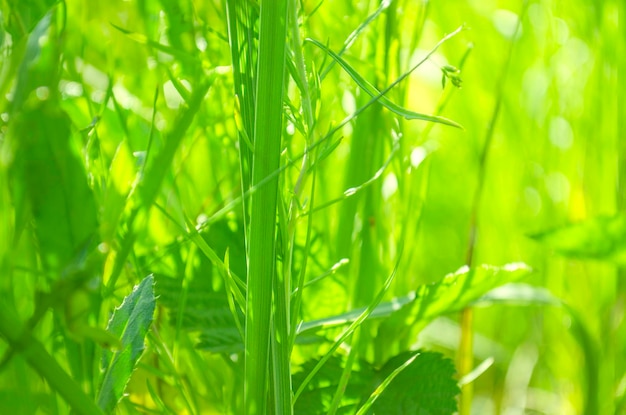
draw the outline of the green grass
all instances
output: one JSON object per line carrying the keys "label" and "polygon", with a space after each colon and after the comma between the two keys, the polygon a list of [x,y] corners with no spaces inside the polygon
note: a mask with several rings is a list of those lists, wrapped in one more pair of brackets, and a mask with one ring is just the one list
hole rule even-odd
{"label": "green grass", "polygon": [[74,0],[8,1],[0,2],[0,413],[327,414],[413,413],[454,414],[626,414],[626,328],[623,317],[626,228],[624,216],[624,107],[620,99],[624,69],[623,2],[461,1],[441,3],[404,0],[354,1],[149,0],[88,4]]}

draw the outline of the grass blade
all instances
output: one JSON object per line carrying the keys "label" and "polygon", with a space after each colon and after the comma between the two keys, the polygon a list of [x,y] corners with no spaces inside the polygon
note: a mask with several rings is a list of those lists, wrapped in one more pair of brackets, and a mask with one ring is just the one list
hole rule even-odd
{"label": "grass blade", "polygon": [[47,381],[51,388],[55,390],[63,397],[73,410],[82,415],[92,415],[103,414],[100,409],[83,391],[79,386],[59,365],[53,357],[49,354],[41,343],[36,340],[28,333],[24,333],[22,325],[18,323],[17,313],[3,299],[0,303],[0,333],[8,342],[13,349],[19,351],[29,364],[35,370]]}
{"label": "grass blade", "polygon": [[387,292],[396,275],[400,261],[401,256],[401,250],[398,259],[392,272],[387,278],[382,288],[374,299],[366,308],[338,338],[330,349],[309,373],[300,385],[296,392],[295,392],[293,400],[297,400],[298,398],[306,388],[308,384],[315,375],[327,361],[331,358],[333,354],[346,339],[348,339],[361,324],[372,314]]}
{"label": "grass blade", "polygon": [[[253,46],[255,41],[254,25],[257,18],[252,7],[247,0],[232,0],[226,2],[226,8],[228,23],[228,32],[233,71],[233,75],[236,103],[236,118],[241,120],[239,136],[240,168],[243,190],[246,191],[250,188],[252,156],[250,137],[253,137],[253,130],[255,115],[255,92],[254,88],[256,77],[255,59]],[[244,212],[246,211],[244,202]]]}
{"label": "grass blade", "polygon": [[[278,177],[275,177],[253,194],[250,203],[251,214],[248,235],[248,279],[246,305],[245,344],[245,373],[244,396],[246,413],[250,415],[265,412],[267,403],[268,381],[268,370],[270,358],[270,332],[272,328],[272,291],[275,280],[275,243],[278,185]],[[266,1],[261,2],[256,105],[256,116],[254,128],[254,150],[252,168],[252,186],[258,184],[279,168],[282,127],[282,116],[285,68],[287,0],[272,2]],[[283,326],[288,308],[275,312],[275,334],[272,338],[274,345],[287,344],[279,350],[288,350],[287,325]],[[281,382],[273,388],[277,397],[282,398],[277,413],[290,412],[290,387]],[[272,360],[275,372],[289,371],[289,356],[275,354]],[[281,374],[273,378],[278,381],[287,381],[290,377]]]}
{"label": "grass blade", "polygon": [[[344,44],[340,51],[336,54],[341,57],[354,43],[361,33],[363,33],[368,26],[384,11],[391,5],[391,0],[383,0],[375,11],[362,22],[348,37],[344,42]],[[332,68],[335,61],[334,62],[330,61],[332,62],[324,69],[320,75],[321,80],[325,78],[325,77]]]}
{"label": "grass blade", "polygon": [[[451,126],[462,129],[461,125],[444,117],[419,113],[406,109],[394,103],[383,95],[377,88],[364,78],[349,64],[345,60],[318,41],[309,38],[305,40],[321,49],[335,60],[357,84],[361,88],[372,97],[378,97],[378,102],[392,112],[409,120],[417,119]],[[416,65],[409,73],[418,67]]]}

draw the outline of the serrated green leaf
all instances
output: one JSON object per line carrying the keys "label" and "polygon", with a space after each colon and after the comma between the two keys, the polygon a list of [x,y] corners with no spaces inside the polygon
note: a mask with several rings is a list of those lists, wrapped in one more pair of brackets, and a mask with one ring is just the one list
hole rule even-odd
{"label": "serrated green leaf", "polygon": [[621,265],[626,264],[626,215],[621,214],[613,216],[600,216],[539,233],[530,237],[553,249],[560,254],[570,258],[599,260]]}
{"label": "serrated green leaf", "polygon": [[[294,412],[299,415],[314,415],[327,412],[330,407],[333,396],[336,390],[346,363],[341,357],[334,354],[322,367],[308,384],[295,403]],[[360,361],[353,366],[350,376],[350,380],[343,392],[343,399],[337,411],[338,414],[353,414],[363,396],[369,394],[376,371],[370,364],[364,361]],[[296,370],[293,376],[294,389],[298,389],[306,379],[308,373],[316,367],[320,359],[313,359],[305,362]]]}
{"label": "serrated green leaf", "polygon": [[[389,414],[426,414],[437,415],[452,414],[456,409],[455,397],[458,393],[458,388],[454,377],[454,364],[439,353],[413,351],[402,353],[392,358],[381,368],[377,369],[363,359],[354,365],[340,405],[336,412],[340,414],[354,414],[357,408],[361,408],[362,413]],[[330,405],[346,362],[338,356],[332,356],[310,381],[296,402],[294,409],[297,414],[313,414],[326,413]],[[319,359],[306,361],[293,375],[294,388],[298,389],[301,383],[305,381],[308,373],[318,366]]]}
{"label": "serrated green leaf", "polygon": [[155,298],[153,288],[154,277],[150,274],[142,280],[124,300],[120,307],[116,309],[108,324],[107,330],[113,335],[121,339],[122,348],[115,352],[104,350],[102,359],[103,379],[98,395],[98,406],[107,413],[111,413],[117,403],[121,398],[135,366],[144,349],[144,340],[152,322],[155,306]]}
{"label": "serrated green leaf", "polygon": [[[378,378],[383,380],[370,397],[367,402],[373,402],[369,414],[384,415],[402,415],[417,414],[440,415],[451,415],[456,412],[457,408],[455,397],[460,392],[454,377],[455,371],[453,362],[439,353],[427,352],[411,352],[402,353],[390,359],[378,373]],[[362,407],[358,414],[365,413],[366,407]]]}
{"label": "serrated green leaf", "polygon": [[380,331],[388,335],[412,329],[419,330],[435,318],[443,314],[459,311],[466,307],[496,287],[519,280],[533,271],[530,267],[522,263],[512,263],[500,267],[496,266],[484,265],[473,268],[464,267],[455,273],[448,275],[441,280],[437,282],[419,287],[415,293],[415,298],[393,314],[390,318],[381,324]]}

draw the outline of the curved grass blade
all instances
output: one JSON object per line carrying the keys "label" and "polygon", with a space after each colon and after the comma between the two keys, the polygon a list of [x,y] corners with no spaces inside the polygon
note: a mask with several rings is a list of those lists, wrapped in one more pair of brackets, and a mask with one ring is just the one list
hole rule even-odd
{"label": "curved grass blade", "polygon": [[[391,5],[391,0],[383,0],[375,11],[364,20],[348,37],[344,42],[344,44],[340,51],[336,54],[341,57],[354,43],[356,40],[375,19],[384,11]],[[322,72],[320,75],[321,80],[325,78],[325,77],[332,68],[334,62],[331,62]]]}
{"label": "curved grass blade", "polygon": [[[394,103],[383,95],[377,88],[364,78],[349,64],[345,60],[318,41],[307,37],[305,41],[313,44],[321,49],[337,62],[356,83],[361,88],[372,97],[378,97],[378,102],[385,107],[394,113],[410,120],[416,119],[426,121],[452,126],[458,128],[462,128],[461,125],[444,117],[424,114],[411,111]],[[407,74],[416,69],[418,65],[411,69]]]}
{"label": "curved grass blade", "polygon": [[354,332],[375,310],[387,292],[392,282],[395,278],[402,255],[402,250],[399,250],[398,259],[391,274],[388,276],[381,289],[373,300],[339,337],[328,351],[319,361],[302,382],[294,394],[293,398],[293,402],[295,402],[305,389],[309,383],[326,362],[331,358],[333,354],[346,339],[351,336]]}
{"label": "curved grass blade", "polygon": [[112,27],[126,35],[132,40],[140,44],[149,46],[160,52],[168,54],[181,60],[188,63],[197,64],[198,62],[194,56],[184,51],[178,49],[174,47],[159,43],[150,39],[146,36],[142,34],[130,31],[112,23],[110,23]]}

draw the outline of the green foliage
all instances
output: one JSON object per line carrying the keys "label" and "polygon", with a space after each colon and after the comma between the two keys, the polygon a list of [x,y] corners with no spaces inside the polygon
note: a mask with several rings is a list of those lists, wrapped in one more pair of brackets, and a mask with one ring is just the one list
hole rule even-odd
{"label": "green foliage", "polygon": [[124,300],[120,306],[114,310],[106,330],[121,340],[120,349],[115,351],[104,350],[102,357],[102,383],[98,395],[98,405],[107,413],[111,413],[122,396],[136,364],[144,350],[144,340],[152,322],[155,306],[155,299],[153,289],[154,278],[151,274],[142,280]]}
{"label": "green foliage", "polygon": [[445,313],[459,311],[468,306],[496,287],[516,281],[529,274],[531,270],[526,264],[509,264],[502,267],[482,266],[470,269],[464,268],[453,274],[448,275],[440,281],[428,285],[424,285],[416,290],[414,299],[401,307],[381,326],[381,335],[386,336],[392,335],[401,336],[405,330],[414,330],[418,331],[435,318]]}
{"label": "green foliage", "polygon": [[625,2],[482,2],[458,0],[443,4],[405,0],[359,1],[146,0],[107,2],[9,0],[0,2],[0,413],[335,414],[397,413],[448,414],[547,413],[596,415],[623,412],[626,407],[626,327],[621,306],[626,300],[625,249],[626,115],[619,101],[625,71],[623,27]]}
{"label": "green foliage", "polygon": [[382,415],[423,414],[441,415],[453,413],[457,410],[455,397],[458,393],[458,388],[453,378],[455,370],[451,361],[436,353],[428,352],[405,352],[390,359],[378,372],[375,378],[384,379],[383,384],[393,375],[397,373],[390,382],[378,396],[379,390],[374,393],[378,395],[369,413]]}
{"label": "green foliage", "polygon": [[[21,112],[11,125],[12,129],[9,136],[16,144],[14,155],[16,161],[12,166],[13,179],[15,184],[13,188],[18,211],[23,212],[31,212],[42,261],[45,267],[50,270],[59,271],[95,239],[97,231],[97,222],[95,201],[86,179],[83,167],[79,159],[70,146],[71,127],[70,120],[59,108],[49,103],[43,102],[30,110]],[[60,220],[58,216],[58,212],[73,212]]]}
{"label": "green foliage", "polygon": [[[452,362],[437,353],[429,352],[404,352],[391,358],[381,367],[377,368],[365,361],[360,361],[350,372],[350,381],[343,393],[342,403],[336,412],[340,414],[361,413],[388,414],[450,414],[456,411],[455,397],[458,393],[458,388],[453,378],[455,370]],[[345,362],[335,355],[323,367],[308,385],[295,403],[295,412],[299,414],[315,414],[328,412],[333,395],[339,385],[339,381]],[[294,374],[294,387],[298,387],[305,379],[305,374],[313,370],[317,362],[312,360],[304,363]]]}
{"label": "green foliage", "polygon": [[[462,127],[455,122],[442,117],[426,115],[407,110],[395,104],[388,99],[369,82],[365,79],[344,60],[339,56],[327,48],[321,43],[313,39],[306,39],[311,43],[321,49],[334,59],[366,93],[377,100],[377,102],[396,114],[410,120],[414,119],[439,123],[460,128]],[[406,77],[414,70],[418,68],[420,64],[426,61],[425,59],[415,66],[408,72],[403,75],[400,80]],[[431,54],[435,52],[436,48],[431,51]]]}
{"label": "green foliage", "polygon": [[606,261],[618,265],[624,264],[626,260],[626,216],[621,214],[610,217],[599,217],[561,227],[533,235],[532,238],[561,254],[572,258],[591,259]]}
{"label": "green foliage", "polygon": [[[339,381],[345,362],[338,356],[332,356],[308,385],[296,401],[294,408],[295,413],[306,415],[328,412],[335,391],[339,385]],[[353,367],[350,377],[350,381],[343,393],[343,403],[336,413],[354,413],[362,399],[366,396],[371,388],[370,383],[373,379],[376,372],[375,368],[365,362],[361,362],[358,367]],[[317,365],[320,360],[307,360],[293,373],[293,386],[298,389],[307,376]]]}
{"label": "green foliage", "polygon": [[250,224],[247,237],[248,263],[245,320],[245,369],[244,402],[246,413],[253,414],[265,411],[269,386],[273,388],[276,399],[273,406],[278,413],[291,413],[291,400],[287,324],[289,307],[287,298],[288,292],[284,280],[276,272],[275,256],[278,178],[269,176],[279,168],[283,125],[283,99],[286,90],[285,75],[287,20],[288,0],[277,0],[271,4],[263,3],[260,8],[257,82],[256,87],[251,186],[256,189],[250,200]]}
{"label": "green foliage", "polygon": [[[217,353],[235,353],[243,351],[243,338],[237,327],[227,300],[227,291],[222,287],[216,291],[212,286],[211,279],[199,277],[186,281],[159,274],[155,276],[156,282],[156,291],[159,303],[170,310],[169,316],[172,325],[189,332],[199,333],[197,348]],[[224,223],[219,223],[214,227],[209,228],[209,236],[221,236],[212,240],[218,243],[223,243],[228,240],[232,233]],[[239,267],[238,271],[245,275],[245,257],[239,257],[240,261],[231,260],[230,264],[235,268],[235,263]],[[207,261],[202,267],[209,276],[214,272],[214,267]],[[222,257],[225,250],[215,249]],[[237,315],[241,321],[243,316],[240,310]]]}

